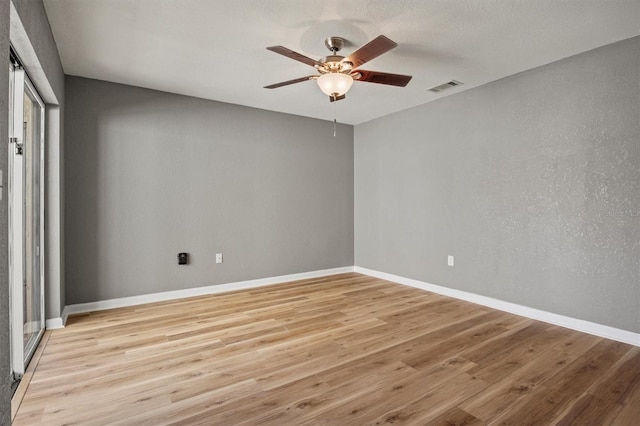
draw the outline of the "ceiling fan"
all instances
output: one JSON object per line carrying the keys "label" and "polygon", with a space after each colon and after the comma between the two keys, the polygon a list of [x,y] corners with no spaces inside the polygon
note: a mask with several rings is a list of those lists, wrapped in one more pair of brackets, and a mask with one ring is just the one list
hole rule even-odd
{"label": "ceiling fan", "polygon": [[271,46],[266,49],[311,66],[315,67],[319,74],[307,76],[266,86],[264,88],[271,89],[315,79],[321,89],[330,99],[330,103],[344,99],[354,81],[360,81],[394,86],[405,87],[413,77],[411,76],[358,69],[360,66],[396,47],[398,44],[381,34],[346,57],[336,54],[343,48],[345,40],[340,37],[330,37],[325,40],[325,46],[331,51],[331,55],[315,60],[282,46]]}

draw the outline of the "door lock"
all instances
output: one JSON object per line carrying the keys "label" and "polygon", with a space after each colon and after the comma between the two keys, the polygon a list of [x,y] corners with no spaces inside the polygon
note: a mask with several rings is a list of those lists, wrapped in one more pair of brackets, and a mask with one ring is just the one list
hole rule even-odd
{"label": "door lock", "polygon": [[23,148],[23,143],[19,143],[18,140],[19,139],[15,137],[11,137],[9,142],[15,144],[15,154],[18,155],[23,155],[24,147]]}

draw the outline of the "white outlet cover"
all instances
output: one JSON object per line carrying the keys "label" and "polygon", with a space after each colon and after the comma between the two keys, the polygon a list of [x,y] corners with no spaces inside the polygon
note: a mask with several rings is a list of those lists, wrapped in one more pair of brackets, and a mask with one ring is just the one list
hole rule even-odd
{"label": "white outlet cover", "polygon": [[216,263],[218,264],[223,263],[223,254],[221,253],[216,253]]}
{"label": "white outlet cover", "polygon": [[448,266],[454,266],[454,256],[450,255],[448,255]]}

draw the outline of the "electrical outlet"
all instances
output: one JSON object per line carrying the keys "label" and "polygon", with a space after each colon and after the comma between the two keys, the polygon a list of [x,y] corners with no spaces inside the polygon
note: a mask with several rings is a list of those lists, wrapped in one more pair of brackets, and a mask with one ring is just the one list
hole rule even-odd
{"label": "electrical outlet", "polygon": [[188,253],[184,253],[178,253],[178,264],[181,265],[187,265],[188,263]]}
{"label": "electrical outlet", "polygon": [[452,255],[448,255],[448,266],[454,266],[454,256]]}
{"label": "electrical outlet", "polygon": [[217,265],[223,263],[223,254],[221,253],[216,253],[215,260]]}

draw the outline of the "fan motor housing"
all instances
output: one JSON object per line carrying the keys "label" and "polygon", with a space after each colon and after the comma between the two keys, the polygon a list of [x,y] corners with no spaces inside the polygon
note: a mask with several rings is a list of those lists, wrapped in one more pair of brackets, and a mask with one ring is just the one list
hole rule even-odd
{"label": "fan motor housing", "polygon": [[322,63],[322,66],[317,66],[318,71],[323,74],[326,73],[335,72],[348,73],[352,70],[353,66],[352,62],[344,61],[344,56],[334,55],[329,55],[318,60]]}
{"label": "fan motor housing", "polygon": [[341,62],[344,58],[343,56],[335,55],[328,55],[330,56],[326,56],[320,59],[320,63],[321,62],[326,65],[326,64],[331,63],[337,63]]}
{"label": "fan motor housing", "polygon": [[334,53],[335,53],[339,51],[344,47],[345,42],[344,38],[332,36],[334,37],[328,37],[325,41],[325,45],[328,49]]}

